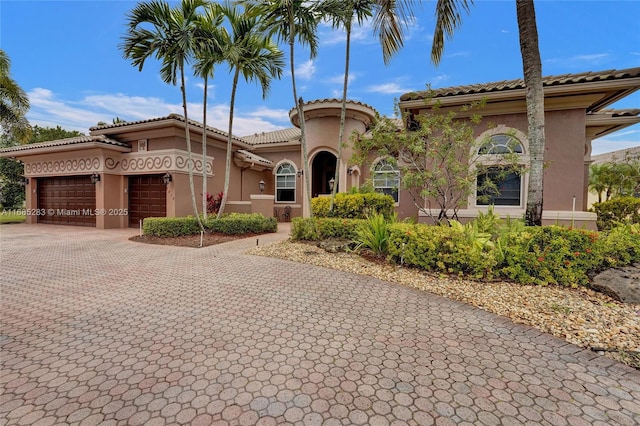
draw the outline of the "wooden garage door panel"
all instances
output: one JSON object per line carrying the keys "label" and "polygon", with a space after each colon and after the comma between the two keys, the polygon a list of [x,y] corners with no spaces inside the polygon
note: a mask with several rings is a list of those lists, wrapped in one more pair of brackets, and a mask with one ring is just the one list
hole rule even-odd
{"label": "wooden garage door panel", "polygon": [[130,226],[139,227],[139,221],[147,217],[162,217],[166,216],[166,186],[162,180],[162,175],[147,175],[143,176],[129,176],[129,212]]}
{"label": "wooden garage door panel", "polygon": [[91,183],[89,176],[73,176],[69,177],[38,178],[38,209],[45,209],[46,215],[38,216],[38,222],[42,223],[81,226],[96,226],[95,216],[87,213],[95,210],[96,202],[95,185]]}

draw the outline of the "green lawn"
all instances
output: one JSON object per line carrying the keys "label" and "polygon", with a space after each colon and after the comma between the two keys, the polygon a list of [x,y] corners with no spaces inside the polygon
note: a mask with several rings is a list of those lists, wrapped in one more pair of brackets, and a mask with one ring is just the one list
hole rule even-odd
{"label": "green lawn", "polygon": [[26,218],[25,214],[19,212],[11,210],[6,211],[0,211],[0,224],[19,223],[25,222]]}

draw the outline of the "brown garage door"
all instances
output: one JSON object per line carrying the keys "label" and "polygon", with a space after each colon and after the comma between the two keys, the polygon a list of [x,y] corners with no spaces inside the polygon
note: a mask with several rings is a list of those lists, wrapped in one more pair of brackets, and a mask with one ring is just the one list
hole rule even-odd
{"label": "brown garage door", "polygon": [[42,223],[53,224],[96,227],[96,222],[94,213],[96,206],[96,196],[95,185],[91,183],[90,176],[77,176],[42,178],[38,178],[38,209],[42,210],[47,214],[38,216],[38,222]]}
{"label": "brown garage door", "polygon": [[139,221],[147,217],[166,217],[166,186],[162,180],[162,175],[145,175],[143,176],[129,176],[129,225],[132,227],[139,227]]}

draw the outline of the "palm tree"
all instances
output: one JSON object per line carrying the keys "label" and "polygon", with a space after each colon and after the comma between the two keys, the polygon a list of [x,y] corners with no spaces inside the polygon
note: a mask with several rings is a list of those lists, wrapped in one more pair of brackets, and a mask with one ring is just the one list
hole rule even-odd
{"label": "palm tree", "polygon": [[[294,46],[297,41],[304,46],[308,46],[310,51],[310,57],[314,58],[317,54],[318,40],[316,30],[320,18],[317,10],[318,2],[310,2],[306,0],[245,0],[240,2],[245,4],[248,13],[262,16],[264,28],[271,34],[276,36],[279,40],[289,44],[289,59],[293,93],[294,102],[297,112],[301,134],[301,147],[304,167],[308,166],[308,155],[305,130],[305,118],[303,112],[303,99],[298,97],[295,73],[295,51]],[[308,214],[312,217],[311,201],[310,172],[304,173],[306,193],[307,197],[306,201],[309,208]]]}
{"label": "palm tree", "polygon": [[594,164],[590,166],[589,173],[589,180],[588,184],[590,189],[598,194],[598,202],[602,202],[602,193],[606,191],[607,186],[605,180],[605,176],[609,171],[609,164],[604,163],[602,164]]}
{"label": "palm tree", "polygon": [[239,12],[238,9],[227,4],[219,7],[230,26],[230,33],[222,28],[222,54],[225,61],[233,73],[233,77],[230,106],[226,156],[224,189],[220,207],[218,213],[218,219],[222,216],[227,200],[230,178],[232,150],[232,134],[236,91],[240,73],[247,82],[256,81],[260,84],[264,99],[270,88],[270,83],[273,78],[280,78],[285,64],[282,52],[269,36],[265,34],[259,16]]}
{"label": "palm tree", "polygon": [[11,76],[10,70],[11,62],[8,56],[4,50],[0,49],[0,124],[6,128],[11,129],[11,133],[20,143],[27,143],[30,137],[30,126],[25,116],[30,106],[29,100],[27,95],[24,91]]}
{"label": "palm tree", "polygon": [[[529,182],[526,211],[526,220],[528,225],[541,225],[543,206],[543,171],[545,146],[544,123],[544,98],[541,61],[540,57],[534,4],[533,0],[516,0],[516,8],[525,87],[528,124],[528,132],[530,156]],[[461,25],[461,11],[469,12],[473,0],[438,0],[436,7],[436,23],[431,58],[434,64],[439,65],[444,47],[444,36],[451,38],[456,28]]]}
{"label": "palm tree", "polygon": [[339,184],[340,170],[346,115],[347,93],[348,89],[350,58],[350,48],[352,29],[354,18],[358,25],[362,25],[365,20],[373,15],[374,0],[337,0],[339,1],[328,2],[324,4],[325,9],[323,10],[329,17],[334,28],[344,27],[346,35],[345,60],[345,66],[342,96],[342,101],[338,142],[338,153],[336,163],[336,169],[334,175],[334,183],[332,190],[330,205],[330,211],[334,210],[333,209],[335,197]]}
{"label": "palm tree", "polygon": [[207,5],[207,0],[184,0],[173,8],[164,0],[153,0],[146,3],[139,3],[128,15],[127,31],[120,46],[126,59],[130,59],[133,65],[141,71],[146,60],[153,56],[161,61],[160,75],[164,82],[176,85],[179,73],[185,124],[185,132],[188,160],[188,170],[193,210],[201,230],[205,230],[197,209],[193,176],[193,164],[184,72],[185,64],[189,62],[191,57],[195,53],[197,39],[195,35],[198,19],[198,9]]}
{"label": "palm tree", "polygon": [[196,32],[196,36],[199,42],[199,46],[195,53],[196,59],[194,66],[194,72],[204,80],[203,98],[203,125],[202,148],[203,179],[202,184],[202,208],[204,220],[207,220],[208,208],[207,196],[208,192],[207,183],[208,176],[207,169],[207,109],[208,87],[209,77],[213,77],[214,69],[215,65],[223,62],[222,53],[222,34],[220,28],[223,21],[223,17],[220,9],[215,3],[207,7],[205,13],[200,18],[199,24]]}

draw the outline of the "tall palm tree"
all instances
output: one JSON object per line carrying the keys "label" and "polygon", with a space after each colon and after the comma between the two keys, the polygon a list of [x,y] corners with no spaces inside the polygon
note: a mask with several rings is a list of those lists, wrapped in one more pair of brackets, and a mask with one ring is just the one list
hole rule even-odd
{"label": "tall palm tree", "polygon": [[[526,98],[529,146],[530,153],[529,182],[526,211],[527,225],[541,225],[543,206],[543,170],[545,145],[544,122],[544,98],[541,61],[540,57],[534,4],[533,0],[516,0],[516,6],[520,45],[526,91]],[[445,35],[450,39],[462,22],[461,11],[469,12],[474,0],[438,0],[436,6],[436,24],[433,41],[431,58],[433,63],[438,65],[444,50],[444,43]]]}
{"label": "tall palm tree", "polygon": [[222,46],[223,42],[222,38],[221,25],[223,21],[223,16],[221,11],[217,4],[210,4],[206,9],[205,13],[201,16],[196,31],[196,37],[198,41],[198,47],[195,53],[196,61],[194,65],[194,70],[197,76],[202,77],[204,82],[203,97],[203,125],[202,148],[203,179],[202,184],[202,208],[204,220],[207,220],[208,211],[208,205],[207,196],[208,192],[207,151],[207,107],[209,78],[213,77],[215,65],[223,62],[222,51]]}
{"label": "tall palm tree", "polygon": [[[289,59],[294,102],[297,112],[301,134],[301,145],[303,165],[305,169],[308,165],[308,155],[305,128],[305,118],[303,112],[303,99],[298,97],[295,73],[295,45],[296,41],[304,46],[308,46],[310,51],[310,57],[314,58],[317,54],[318,41],[317,28],[320,17],[317,8],[319,2],[310,2],[306,0],[245,0],[241,1],[246,7],[247,13],[256,14],[262,16],[264,28],[277,37],[279,41],[289,43]],[[304,173],[306,193],[306,201],[309,208],[308,214],[312,217],[311,201],[310,172]]]}
{"label": "tall palm tree", "polygon": [[259,16],[239,12],[237,8],[226,5],[218,6],[229,24],[230,30],[222,29],[222,54],[225,61],[233,73],[229,118],[223,195],[218,213],[218,219],[222,215],[227,201],[230,178],[232,150],[232,135],[235,101],[238,82],[241,73],[246,82],[256,81],[260,84],[264,99],[270,88],[270,83],[273,78],[280,78],[285,64],[282,52],[269,36],[265,34]]}
{"label": "tall palm tree", "polygon": [[332,190],[330,205],[330,211],[334,210],[333,209],[335,197],[339,185],[340,171],[346,115],[346,110],[350,61],[350,53],[352,26],[354,19],[359,26],[368,18],[372,16],[375,0],[339,0],[333,1],[325,2],[322,12],[330,18],[333,28],[344,28],[346,34],[345,63],[339,133],[338,140],[338,151],[334,176],[334,184]]}
{"label": "tall palm tree", "polygon": [[153,0],[149,2],[139,3],[127,16],[127,31],[120,46],[126,59],[130,59],[133,65],[141,71],[146,60],[153,56],[161,61],[160,75],[165,82],[176,86],[179,74],[185,124],[185,132],[188,160],[188,170],[193,210],[201,230],[205,230],[198,212],[195,194],[193,175],[193,164],[190,134],[190,125],[188,117],[184,69],[194,53],[197,40],[195,36],[198,19],[198,10],[207,4],[207,0],[183,0],[173,8],[164,0]]}
{"label": "tall palm tree", "polygon": [[27,143],[30,137],[30,126],[25,116],[30,106],[29,100],[27,95],[24,91],[11,76],[10,69],[11,63],[10,59],[4,50],[0,49],[0,123],[4,127],[11,130],[12,135],[21,143]]}

